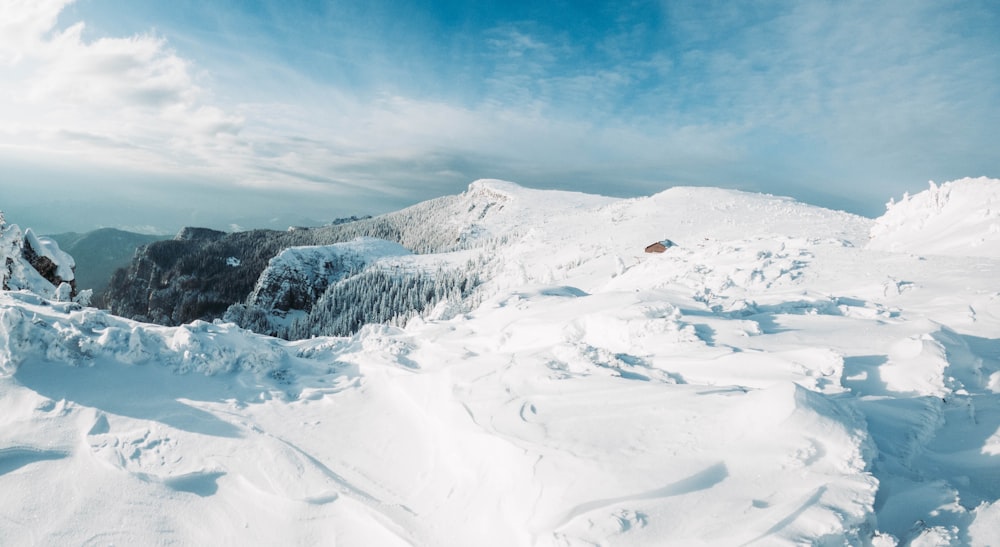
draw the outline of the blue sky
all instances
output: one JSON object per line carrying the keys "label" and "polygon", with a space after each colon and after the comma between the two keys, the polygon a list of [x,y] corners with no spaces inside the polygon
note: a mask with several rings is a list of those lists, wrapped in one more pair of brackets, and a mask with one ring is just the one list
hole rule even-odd
{"label": "blue sky", "polygon": [[10,220],[46,231],[83,230],[105,225],[172,231],[184,224],[253,227],[383,212],[462,189],[477,177],[505,178],[525,185],[626,196],[647,195],[674,185],[710,185],[789,195],[808,202],[876,217],[888,199],[924,189],[928,182],[983,175],[1000,178],[1000,154],[995,144],[1000,110],[1000,5],[994,1],[928,1],[592,2],[222,1],[0,0],[0,155],[0,204]]}

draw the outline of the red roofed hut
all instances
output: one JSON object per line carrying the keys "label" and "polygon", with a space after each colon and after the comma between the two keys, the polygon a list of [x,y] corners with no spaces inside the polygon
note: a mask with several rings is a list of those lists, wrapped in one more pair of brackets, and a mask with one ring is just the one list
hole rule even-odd
{"label": "red roofed hut", "polygon": [[665,252],[669,248],[675,246],[675,243],[668,239],[664,239],[650,245],[645,248],[645,253],[661,253]]}

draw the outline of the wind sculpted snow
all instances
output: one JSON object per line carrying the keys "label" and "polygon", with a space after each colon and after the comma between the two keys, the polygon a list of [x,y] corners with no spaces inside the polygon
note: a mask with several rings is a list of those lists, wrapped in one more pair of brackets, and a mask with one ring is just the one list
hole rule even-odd
{"label": "wind sculpted snow", "polygon": [[[909,230],[897,216],[871,220],[774,197],[717,189],[675,188],[647,198],[624,200],[525,189],[509,183],[479,181],[469,191],[489,213],[461,217],[449,230],[490,244],[465,239],[461,260],[486,252],[475,305],[462,312],[415,318],[403,328],[370,324],[351,337],[320,337],[292,342],[256,335],[230,324],[198,322],[178,327],[151,326],[23,291],[0,293],[0,490],[0,537],[11,544],[512,545],[1000,545],[1000,305],[997,254],[899,252],[876,244],[882,225]],[[997,189],[1000,180],[949,183],[950,205],[979,203],[967,194]],[[678,244],[661,255],[644,254],[644,245],[667,237]]]}
{"label": "wind sculpted snow", "polygon": [[878,219],[872,229],[871,248],[926,254],[993,257],[1000,256],[1000,188],[994,179],[982,177],[975,179],[965,179],[937,185],[931,181],[928,190],[912,196],[905,195],[900,202],[890,202],[885,215]]}

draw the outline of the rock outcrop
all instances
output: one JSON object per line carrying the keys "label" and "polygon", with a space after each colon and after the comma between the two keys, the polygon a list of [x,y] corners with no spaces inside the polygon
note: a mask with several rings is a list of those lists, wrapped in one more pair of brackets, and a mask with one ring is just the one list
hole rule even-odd
{"label": "rock outcrop", "polygon": [[62,251],[54,240],[36,235],[29,229],[22,231],[17,224],[7,224],[2,213],[0,213],[0,264],[4,265],[0,273],[0,287],[4,290],[27,290],[46,298],[65,301],[72,300],[88,304],[91,294],[88,290],[77,295],[74,271],[75,263],[71,255]]}

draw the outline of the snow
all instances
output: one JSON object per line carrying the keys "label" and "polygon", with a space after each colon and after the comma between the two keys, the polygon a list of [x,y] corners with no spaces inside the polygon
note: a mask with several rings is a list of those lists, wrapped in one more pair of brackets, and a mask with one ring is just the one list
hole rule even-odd
{"label": "snow", "polygon": [[384,257],[405,255],[412,254],[409,250],[396,243],[369,237],[359,237],[352,241],[323,246],[292,247],[283,251],[270,262],[269,266],[274,267],[284,266],[290,268],[300,267],[334,256],[348,257],[361,263],[368,263]]}
{"label": "snow", "polygon": [[886,214],[879,218],[872,229],[871,248],[923,254],[937,254],[994,257],[1000,255],[1000,181],[983,177],[973,179],[969,178],[944,183],[939,186],[930,181],[928,190],[913,196],[905,195],[901,201],[888,203]]}
{"label": "snow", "polygon": [[[528,189],[500,181],[476,181],[462,198],[490,213],[453,216],[451,228],[481,243],[440,257],[393,254],[377,241],[361,242],[389,264],[468,260],[483,252],[484,280],[476,309],[444,319],[414,319],[405,329],[371,324],[352,337],[287,342],[250,333],[229,324],[196,323],[174,328],[142,324],[24,290],[0,293],[0,490],[0,537],[12,544],[555,545],[1000,545],[1000,291],[996,283],[1000,254],[989,242],[989,223],[969,222],[943,235],[933,227],[978,218],[1000,181],[973,179],[943,184],[890,206],[885,216],[874,221],[777,197],[711,188],[674,188],[649,197],[628,200]],[[646,244],[666,238],[676,243],[667,254],[645,254]],[[284,259],[321,251],[298,248]]]}
{"label": "snow", "polygon": [[267,272],[261,277],[274,276],[294,276],[304,283],[313,283],[317,277],[331,276],[336,277],[344,275],[339,271],[329,271],[326,265],[337,259],[341,259],[356,267],[360,267],[383,258],[411,255],[410,251],[397,243],[369,237],[360,237],[352,241],[322,246],[301,246],[285,249],[269,261]]}

